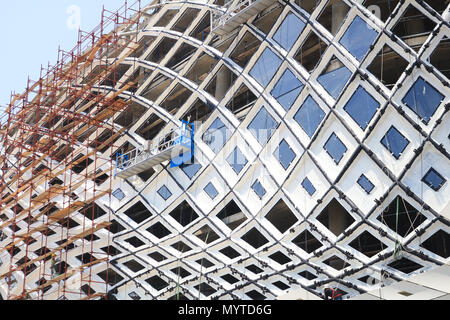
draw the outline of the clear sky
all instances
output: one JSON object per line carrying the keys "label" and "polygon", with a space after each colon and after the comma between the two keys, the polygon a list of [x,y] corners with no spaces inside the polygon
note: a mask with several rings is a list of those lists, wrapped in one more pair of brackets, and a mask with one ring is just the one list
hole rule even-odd
{"label": "clear sky", "polygon": [[[75,47],[78,35],[78,24],[84,31],[90,31],[100,23],[103,4],[107,10],[114,11],[124,4],[126,0],[15,0],[13,1],[2,1],[0,12],[0,107],[9,103],[11,90],[21,94],[26,87],[28,75],[33,80],[38,80],[41,64],[47,66],[48,62],[54,64],[57,58],[58,46],[68,51]],[[129,0],[128,3],[134,3],[134,0]]]}

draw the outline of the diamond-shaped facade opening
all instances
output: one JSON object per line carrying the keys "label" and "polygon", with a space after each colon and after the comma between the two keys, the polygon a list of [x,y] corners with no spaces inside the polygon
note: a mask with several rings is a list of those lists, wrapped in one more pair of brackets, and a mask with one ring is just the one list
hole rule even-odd
{"label": "diamond-shaped facade opening", "polygon": [[311,96],[308,97],[295,115],[294,118],[309,137],[312,137],[316,131],[319,125],[325,117],[325,113],[319,106]]}
{"label": "diamond-shaped facade opening", "polygon": [[400,158],[403,152],[408,145],[409,144],[409,140],[404,137],[394,126],[391,126],[391,127],[387,132],[380,142],[396,159]]}
{"label": "diamond-shaped facade opening", "polygon": [[169,24],[174,17],[179,11],[178,9],[169,9],[164,12],[164,13],[160,18],[155,24],[154,26],[157,27],[163,27]]}
{"label": "diamond-shaped facade opening", "polygon": [[165,200],[169,199],[172,195],[172,194],[168,188],[165,185],[163,186],[156,192]]}
{"label": "diamond-shaped facade opening", "polygon": [[226,108],[233,112],[236,116],[239,121],[242,121],[250,110],[256,100],[255,94],[244,84],[239,87],[239,89],[234,92],[231,100],[227,103]]}
{"label": "diamond-shaped facade opening", "polygon": [[205,225],[199,229],[195,232],[194,231],[194,235],[207,244],[211,243],[215,241],[220,238],[217,234],[210,226],[206,225]]}
{"label": "diamond-shaped facade opening", "polygon": [[188,201],[183,201],[180,205],[175,208],[169,215],[184,227],[185,227],[192,222],[198,218],[198,215],[187,202]]}
{"label": "diamond-shaped facade opening", "polygon": [[209,103],[205,103],[201,100],[198,97],[195,101],[183,115],[179,120],[183,120],[187,122],[194,122],[196,121],[205,122],[209,117],[213,111],[214,110],[214,106]]}
{"label": "diamond-shaped facade opening", "polygon": [[261,41],[257,38],[250,32],[247,32],[240,41],[230,56],[233,61],[243,68],[245,67],[253,55],[261,45]]}
{"label": "diamond-shaped facade opening", "polygon": [[272,208],[269,212],[265,217],[268,220],[282,233],[284,233],[298,221],[297,217],[296,217],[288,207],[283,200],[280,199]]}
{"label": "diamond-shaped facade opening", "polygon": [[210,30],[210,26],[211,18],[209,10],[203,17],[201,21],[200,22],[191,33],[190,35],[195,38],[201,41],[204,41],[209,34]]}
{"label": "diamond-shaped facade opening", "polygon": [[144,269],[145,267],[141,265],[141,264],[134,260],[131,260],[124,263],[123,263],[127,268],[136,273]]}
{"label": "diamond-shaped facade opening", "polygon": [[132,206],[123,213],[128,216],[131,219],[138,224],[139,224],[148,218],[152,216],[152,215],[145,205],[140,201],[138,201]]}
{"label": "diamond-shaped facade opening", "polygon": [[442,57],[448,57],[450,54],[450,38],[448,37],[444,37],[430,56],[430,61],[432,65],[440,71],[443,75],[447,77],[447,79],[450,79],[450,59],[442,59]]}
{"label": "diamond-shaped facade opening", "polygon": [[190,57],[194,54],[197,49],[197,48],[187,43],[183,43],[175,53],[166,65],[166,67],[174,69],[181,69],[186,63]]}
{"label": "diamond-shaped facade opening", "polygon": [[287,170],[295,158],[296,156],[295,152],[294,152],[284,138],[280,143],[280,144],[277,148],[274,153],[274,155],[279,161],[285,170]]}
{"label": "diamond-shaped facade opening", "polygon": [[192,8],[188,8],[173,26],[171,29],[182,33],[191,25],[192,21],[194,21],[200,11],[199,9]]}
{"label": "diamond-shaped facade opening", "polygon": [[363,190],[368,194],[372,193],[371,192],[374,188],[375,187],[369,179],[364,175],[364,174],[360,176],[360,177],[357,181],[358,185],[360,185]]}
{"label": "diamond-shaped facade opening", "polygon": [[283,282],[281,281],[277,281],[273,283],[272,284],[281,290],[286,290],[290,288],[290,287]]}
{"label": "diamond-shaped facade opening", "polygon": [[269,242],[265,236],[259,231],[255,228],[253,228],[249,231],[243,236],[241,238],[249,244],[254,248],[257,249]]}
{"label": "diamond-shaped facade opening", "polygon": [[184,253],[189,251],[193,249],[182,241],[179,241],[171,245],[172,247],[180,252]]}
{"label": "diamond-shaped facade opening", "polygon": [[239,280],[233,276],[229,274],[227,274],[223,276],[220,277],[223,279],[227,282],[231,284],[235,284],[235,283],[239,282]]}
{"label": "diamond-shaped facade opening", "polygon": [[218,251],[220,252],[224,255],[231,259],[234,259],[240,256],[239,252],[238,252],[230,246],[229,246],[225,248]]}
{"label": "diamond-shaped facade opening", "polygon": [[361,86],[359,86],[345,106],[344,109],[350,116],[359,126],[363,130],[365,130],[373,118],[381,104],[376,100]]}
{"label": "diamond-shaped facade opening", "polygon": [[203,282],[203,283],[200,284],[193,287],[197,290],[203,295],[206,297],[208,297],[218,291],[212,287],[208,284]]}
{"label": "diamond-shaped facade opening", "polygon": [[133,247],[137,248],[143,246],[144,244],[146,244],[137,237],[135,236],[125,240],[125,242],[127,242],[133,246]]}
{"label": "diamond-shaped facade opening", "polygon": [[420,117],[422,121],[426,124],[428,124],[430,120],[445,97],[430,84],[421,77],[419,77],[412,87],[405,96],[402,101],[405,104]]}
{"label": "diamond-shaped facade opening", "polygon": [[153,252],[147,255],[151,258],[157,262],[161,262],[165,260],[167,260],[167,258],[165,256],[160,253],[156,251],[154,252]]}
{"label": "diamond-shaped facade opening", "polygon": [[388,45],[384,45],[383,47],[368,67],[367,69],[383,83],[388,89],[392,89],[397,82],[400,77],[405,70],[409,63],[401,56]]}
{"label": "diamond-shaped facade opening", "polygon": [[246,158],[242,153],[239,148],[240,147],[236,147],[232,153],[228,156],[227,160],[228,164],[232,167],[236,174],[239,174],[248,162]]}
{"label": "diamond-shaped facade opening", "polygon": [[271,92],[271,95],[282,105],[285,110],[289,110],[290,108],[297,98],[304,86],[304,85],[288,68],[280,78],[274,88]]}
{"label": "diamond-shaped facade opening", "polygon": [[274,40],[286,50],[289,51],[292,47],[305,27],[305,23],[293,13],[289,13],[285,18],[273,36],[273,40]]}
{"label": "diamond-shaped facade opening", "polygon": [[362,60],[369,50],[370,47],[375,40],[378,34],[379,33],[366,23],[360,16],[356,16],[342,37],[339,42],[359,61],[363,61]]}
{"label": "diamond-shaped facade opening", "polygon": [[152,286],[155,290],[159,291],[163,289],[169,285],[167,282],[158,276],[155,275],[155,276],[149,278],[145,280],[148,284]]}
{"label": "diamond-shaped facade opening", "polygon": [[232,230],[236,229],[239,226],[247,220],[247,218],[240,208],[233,199],[217,214],[218,218],[222,220],[222,222],[226,225]]}
{"label": "diamond-shaped facade opening", "polygon": [[302,44],[295,56],[294,59],[302,65],[308,72],[312,72],[315,68],[323,55],[328,46],[314,31],[310,31],[306,39]]}
{"label": "diamond-shaped facade opening", "polygon": [[325,264],[337,270],[341,270],[345,268],[345,267],[349,265],[347,262],[336,256],[333,256],[322,262]]}
{"label": "diamond-shaped facade opening", "polygon": [[357,237],[350,243],[349,242],[349,246],[362,253],[370,258],[377,254],[383,250],[387,247],[383,242],[375,237],[370,233],[368,231],[364,231]]}
{"label": "diamond-shaped facade opening", "polygon": [[252,290],[248,292],[246,292],[247,297],[248,296],[253,300],[264,300],[268,298],[256,290]]}
{"label": "diamond-shaped facade opening", "polygon": [[306,270],[304,271],[303,271],[299,273],[298,274],[302,277],[308,280],[313,280],[317,278],[317,276],[310,272]]}
{"label": "diamond-shaped facade opening", "polygon": [[166,122],[158,117],[156,114],[151,114],[151,115],[142,125],[136,132],[138,134],[143,138],[147,140],[153,140],[157,134],[159,134],[164,126],[166,125]]}
{"label": "diamond-shaped facade opening", "polygon": [[399,196],[391,202],[382,212],[377,218],[381,222],[386,225],[392,230],[397,232],[400,236],[405,237],[415,230],[419,226],[426,220],[426,217],[423,215],[415,208],[406,201]]}
{"label": "diamond-shaped facade opening", "polygon": [[145,60],[157,63],[160,63],[166,56],[177,42],[175,39],[164,37],[159,43],[155,49],[147,56]]}
{"label": "diamond-shaped facade opening", "polygon": [[324,69],[321,74],[317,79],[317,80],[331,96],[335,99],[339,97],[343,89],[347,82],[350,78],[352,74],[350,70],[338,59],[334,55],[330,61]]}
{"label": "diamond-shaped facade opening", "polygon": [[99,206],[94,202],[86,206],[82,209],[79,212],[85,216],[87,218],[93,220],[95,220],[100,217],[106,214],[106,212]]}
{"label": "diamond-shaped facade opening", "polygon": [[308,230],[304,230],[301,234],[294,238],[292,241],[295,245],[302,249],[309,254],[314,251],[321,247],[322,247],[322,243],[313,236]]}
{"label": "diamond-shaped facade opening", "polygon": [[347,147],[345,145],[339,138],[336,134],[337,133],[332,133],[332,134],[327,141],[324,146],[324,148],[337,165],[338,165],[344,156],[344,155],[347,151]]}
{"label": "diamond-shaped facade opening", "polygon": [[321,13],[317,20],[323,26],[333,35],[334,35],[338,32],[340,27],[344,21],[350,8],[345,2],[341,1],[330,0],[324,8]]}
{"label": "diamond-shaped facade opening", "polygon": [[121,275],[114,270],[110,268],[110,269],[105,270],[97,274],[99,277],[111,286],[113,286],[120,282],[124,279]]}
{"label": "diamond-shaped facade opening", "polygon": [[212,262],[205,258],[201,258],[203,259],[196,260],[196,263],[200,265],[200,267],[205,268],[209,268],[215,265]]}
{"label": "diamond-shaped facade opening", "polygon": [[266,193],[266,191],[264,187],[261,184],[259,180],[256,180],[252,186],[253,191],[262,199]]}
{"label": "diamond-shaped facade opening", "polygon": [[446,183],[446,179],[438,172],[433,168],[430,168],[430,169],[425,175],[422,179],[422,183],[423,182],[435,191],[439,191],[442,186]]}
{"label": "diamond-shaped facade opening", "polygon": [[277,262],[278,264],[283,265],[284,265],[292,261],[292,259],[291,259],[281,252],[277,251],[279,252],[272,253],[274,254],[269,255],[269,258]]}
{"label": "diamond-shaped facade opening", "polygon": [[428,37],[429,33],[433,30],[436,25],[434,22],[427,17],[419,10],[413,5],[409,5],[395,26],[392,30],[395,34],[401,38],[412,48],[417,52],[418,52],[422,45]]}
{"label": "diamond-shaped facade opening", "polygon": [[402,272],[406,274],[409,274],[423,267],[423,266],[411,260],[404,257],[389,264],[387,265],[392,268]]}
{"label": "diamond-shaped facade opening", "polygon": [[249,72],[249,73],[261,86],[265,87],[270,82],[274,75],[278,70],[282,62],[282,60],[270,49],[267,47],[259,57],[255,64]]}
{"label": "diamond-shaped facade opening", "polygon": [[217,59],[216,59],[205,53],[198,58],[190,70],[186,73],[185,77],[190,80],[195,82],[198,85],[203,82],[203,81],[213,69],[217,62]]}
{"label": "diamond-shaped facade opening", "polygon": [[192,91],[190,90],[182,84],[178,83],[166,98],[162,101],[160,105],[168,112],[171,114],[175,114],[186,102],[192,94]]}
{"label": "diamond-shaped facade opening", "polygon": [[263,272],[264,270],[253,264],[249,266],[244,267],[248,270],[255,274],[259,274]]}
{"label": "diamond-shaped facade opening", "polygon": [[181,267],[177,267],[172,269],[171,268],[171,272],[178,276],[182,279],[192,274],[185,269]]}
{"label": "diamond-shaped facade opening", "polygon": [[354,219],[339,202],[335,199],[330,201],[330,202],[322,212],[317,216],[317,220],[321,223],[337,236],[338,236],[346,229],[355,221]]}
{"label": "diamond-shaped facade opening", "polygon": [[261,145],[265,145],[270,138],[273,134],[278,126],[278,122],[272,117],[265,107],[262,107],[258,113],[253,119],[251,123],[249,124],[248,128],[258,141]]}
{"label": "diamond-shaped facade opening", "polygon": [[268,12],[267,13],[263,12],[258,16],[257,15],[256,19],[251,23],[266,34],[268,34],[279,17],[281,13],[283,8],[281,5],[277,5],[277,6]]}
{"label": "diamond-shaped facade opening", "polygon": [[231,132],[228,128],[223,122],[220,118],[216,118],[210,126],[205,132],[202,137],[203,142],[209,146],[213,151],[215,153],[219,152],[227,141],[230,139]]}
{"label": "diamond-shaped facade opening", "polygon": [[158,222],[145,230],[152,234],[159,239],[161,239],[171,234],[171,233],[162,223]]}
{"label": "diamond-shaped facade opening", "polygon": [[428,250],[433,253],[446,259],[450,256],[450,234],[445,231],[441,229],[433,234],[433,235],[423,242],[420,246]]}

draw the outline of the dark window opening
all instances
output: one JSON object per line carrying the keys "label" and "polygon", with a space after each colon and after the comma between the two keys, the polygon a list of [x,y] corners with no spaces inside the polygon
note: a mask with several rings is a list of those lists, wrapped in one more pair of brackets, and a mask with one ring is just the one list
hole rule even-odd
{"label": "dark window opening", "polygon": [[193,249],[182,241],[179,241],[171,245],[172,247],[180,252],[184,253],[189,251]]}
{"label": "dark window opening", "polygon": [[259,274],[263,272],[265,270],[263,270],[257,266],[253,264],[252,265],[245,267],[247,269],[253,273],[255,274]]}
{"label": "dark window opening", "polygon": [[125,240],[125,242],[127,242],[133,246],[133,247],[137,248],[143,246],[145,243],[138,238],[139,237],[134,236],[130,238]]}
{"label": "dark window opening", "polygon": [[159,222],[158,222],[145,230],[152,234],[159,239],[161,239],[171,234],[171,233],[164,225]]}
{"label": "dark window opening", "polygon": [[163,289],[169,285],[168,283],[158,276],[155,275],[155,276],[145,280],[148,284],[152,286],[155,290],[159,291]]}
{"label": "dark window opening", "polygon": [[198,215],[192,207],[185,201],[183,201],[180,205],[175,208],[169,215],[184,227],[185,227],[192,222],[198,218]]}
{"label": "dark window opening", "polygon": [[114,118],[114,123],[118,124],[123,127],[128,129],[132,127],[143,115],[146,112],[147,108],[137,103],[133,102],[130,106],[115,119]]}
{"label": "dark window opening", "polygon": [[87,218],[93,220],[95,220],[102,216],[106,214],[106,212],[99,206],[94,202],[84,207],[83,209],[79,210],[79,212],[85,216]]}
{"label": "dark window opening", "polygon": [[253,300],[265,300],[267,297],[255,290],[250,291],[245,294],[250,297]]}
{"label": "dark window opening", "polygon": [[423,267],[423,266],[413,261],[403,257],[404,258],[399,259],[387,265],[392,268],[402,272],[406,274],[409,274]]}
{"label": "dark window opening", "polygon": [[227,274],[220,277],[230,284],[234,284],[238,282],[239,282],[239,280],[233,276],[229,274]]}
{"label": "dark window opening", "polygon": [[217,215],[218,218],[221,219],[224,224],[232,230],[236,229],[240,225],[247,220],[247,217],[243,214],[241,209],[239,207],[235,202],[234,200],[231,200]]}
{"label": "dark window opening", "polygon": [[164,27],[168,25],[174,17],[179,11],[178,9],[168,9],[154,25],[154,27]]}
{"label": "dark window opening", "polygon": [[284,254],[278,251],[273,254],[269,256],[269,258],[277,262],[278,264],[283,265],[284,265],[292,261],[291,259]]}
{"label": "dark window opening", "polygon": [[255,37],[252,33],[246,32],[245,34],[239,42],[236,47],[230,55],[231,59],[244,69],[251,58],[261,45],[261,41]]}
{"label": "dark window opening", "polygon": [[116,234],[126,229],[126,228],[121,225],[118,221],[114,219],[114,220],[111,221],[111,225],[109,226],[109,230],[111,233]]}
{"label": "dark window opening", "polygon": [[310,272],[306,270],[304,271],[303,271],[299,273],[298,274],[304,278],[308,280],[313,280],[317,278],[317,276]]}
{"label": "dark window opening", "polygon": [[445,231],[441,229],[435,233],[421,244],[420,246],[428,250],[433,253],[442,257],[446,260],[450,255],[450,234]]}
{"label": "dark window opening", "polygon": [[214,266],[214,264],[205,258],[203,258],[196,261],[196,263],[198,263],[201,267],[205,268],[209,268],[213,266]]}
{"label": "dark window opening", "polygon": [[388,45],[384,45],[384,46],[381,50],[373,60],[367,69],[383,83],[387,88],[392,89],[406,68],[409,64],[408,62]]}
{"label": "dark window opening", "polygon": [[145,60],[150,61],[156,63],[160,63],[167,55],[174,46],[177,41],[171,38],[164,37],[159,43],[153,51],[147,56]]}
{"label": "dark window opening", "polygon": [[295,224],[298,220],[296,216],[292,212],[281,198],[272,208],[269,212],[265,217],[277,228],[280,233],[284,233]]}
{"label": "dark window opening", "polygon": [[253,23],[255,26],[266,34],[268,34],[279,17],[282,10],[282,7],[278,4],[275,8],[271,9],[268,13],[263,12],[259,14],[255,20],[254,19]]}
{"label": "dark window opening", "polygon": [[158,252],[154,251],[156,252],[153,252],[147,255],[151,258],[157,262],[160,262],[166,260],[167,258],[163,255]]}
{"label": "dark window opening", "polygon": [[182,15],[178,20],[173,26],[171,29],[177,31],[181,33],[184,33],[191,23],[196,19],[197,15],[200,11],[199,9],[191,8],[187,8]]}
{"label": "dark window opening", "polygon": [[290,287],[283,282],[279,281],[277,281],[273,283],[272,284],[281,290],[286,290],[290,288]]}
{"label": "dark window opening", "polygon": [[124,263],[122,264],[132,271],[136,273],[145,268],[145,267],[141,265],[141,264],[134,260],[131,260]]}
{"label": "dark window opening", "polygon": [[434,51],[430,56],[430,61],[432,65],[440,71],[443,75],[447,77],[447,79],[450,79],[450,59],[446,58],[450,55],[450,40],[448,37],[444,37],[440,42]]}
{"label": "dark window opening", "polygon": [[171,269],[171,273],[172,272],[178,276],[182,279],[192,274],[186,270],[185,269],[181,267],[179,267]]}
{"label": "dark window opening", "polygon": [[334,36],[339,31],[340,27],[345,20],[348,13],[350,9],[348,5],[341,1],[330,0],[324,9],[320,14],[317,20],[323,26]]}
{"label": "dark window opening", "polygon": [[198,121],[201,122],[205,122],[209,117],[213,111],[214,110],[214,106],[212,105],[206,104],[198,98],[197,98],[193,105],[189,107],[189,108],[183,115],[180,119],[185,121],[194,122]]}
{"label": "dark window opening", "polygon": [[108,256],[115,256],[121,254],[121,251],[116,248],[117,247],[111,246],[108,246],[101,248],[101,250],[108,254],[110,255]]}
{"label": "dark window opening", "polygon": [[327,228],[334,234],[338,236],[352,224],[355,220],[336,199],[332,199],[322,212],[318,215],[317,220],[321,223]]}
{"label": "dark window opening", "polygon": [[188,61],[188,60],[193,54],[197,49],[197,48],[187,43],[183,43],[175,53],[166,65],[166,67],[179,70],[181,65]]}
{"label": "dark window opening", "polygon": [[185,77],[199,85],[203,82],[203,81],[210,73],[216,64],[218,60],[203,52],[196,60],[190,70],[186,73]]}
{"label": "dark window opening", "polygon": [[226,94],[231,87],[233,86],[234,82],[237,78],[234,72],[224,65],[220,67],[220,68],[204,90],[213,96],[220,102]]}
{"label": "dark window opening", "polygon": [[209,244],[215,241],[220,238],[217,234],[212,228],[207,225],[205,225],[199,229],[195,232],[194,231],[194,235],[207,244]]}
{"label": "dark window opening", "polygon": [[204,41],[209,34],[210,32],[210,25],[211,19],[209,11],[208,11],[202,19],[201,21],[190,34],[193,37],[201,41]]}
{"label": "dark window opening", "polygon": [[323,55],[328,46],[314,31],[311,31],[306,39],[303,43],[300,48],[295,55],[294,59],[302,65],[307,71],[311,73],[315,68]]}
{"label": "dark window opening", "polygon": [[309,254],[314,251],[321,247],[322,247],[322,243],[313,236],[308,230],[304,230],[302,233],[292,240],[292,244],[293,243],[297,246],[302,249]]}
{"label": "dark window opening", "polygon": [[216,290],[208,284],[203,282],[199,285],[194,286],[194,288],[200,292],[200,293],[206,297],[207,297],[215,293],[218,290]]}
{"label": "dark window opening", "polygon": [[241,238],[250,245],[254,248],[257,249],[269,242],[264,236],[263,234],[256,229],[254,227],[243,236]]}
{"label": "dark window opening", "polygon": [[138,134],[143,138],[147,140],[152,140],[160,133],[162,129],[166,124],[166,122],[153,113],[150,116],[141,126],[136,132]]}
{"label": "dark window opening", "polygon": [[122,276],[112,269],[108,269],[96,274],[107,283],[112,286],[114,286],[118,283],[124,279]]}
{"label": "dark window opening", "polygon": [[138,201],[131,207],[124,212],[125,216],[126,215],[138,224],[142,223],[143,221],[152,216],[152,215],[145,205],[140,201]]}
{"label": "dark window opening", "polygon": [[219,251],[220,252],[224,255],[228,257],[230,259],[234,259],[240,256],[239,252],[238,252],[230,246],[227,247]]}
{"label": "dark window opening", "polygon": [[348,264],[347,262],[343,260],[336,256],[332,256],[324,261],[325,264],[337,270],[341,270],[345,268]]}
{"label": "dark window opening", "polygon": [[387,247],[383,242],[375,237],[367,231],[365,231],[362,233],[351,242],[350,241],[349,246],[362,253],[370,258],[377,254],[383,250]]}

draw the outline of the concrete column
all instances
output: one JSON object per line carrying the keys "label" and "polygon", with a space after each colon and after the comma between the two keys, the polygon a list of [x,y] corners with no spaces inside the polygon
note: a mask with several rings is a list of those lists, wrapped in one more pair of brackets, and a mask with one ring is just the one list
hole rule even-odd
{"label": "concrete column", "polygon": [[224,67],[222,67],[219,71],[216,77],[216,87],[215,98],[219,101],[223,98],[227,91],[230,83],[230,73],[228,69]]}
{"label": "concrete column", "polygon": [[329,205],[328,210],[328,229],[332,232],[337,236],[343,232],[345,230],[346,226],[346,218],[347,214],[344,208],[336,201],[332,201]]}
{"label": "concrete column", "polygon": [[332,33],[334,36],[337,32],[343,21],[346,16],[348,10],[348,6],[343,2],[342,1],[338,1],[332,5]]}

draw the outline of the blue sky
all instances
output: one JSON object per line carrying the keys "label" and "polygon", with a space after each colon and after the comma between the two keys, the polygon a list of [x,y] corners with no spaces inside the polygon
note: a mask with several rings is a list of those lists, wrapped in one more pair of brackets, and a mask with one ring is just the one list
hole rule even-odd
{"label": "blue sky", "polygon": [[[114,11],[124,4],[125,0],[17,0],[13,1],[3,1],[0,10],[0,41],[1,45],[0,56],[0,106],[9,104],[11,90],[21,94],[26,87],[28,75],[33,80],[38,80],[41,64],[47,66],[48,62],[55,64],[57,57],[58,46],[67,51],[73,48],[76,44],[78,33],[77,23],[79,20],[81,29],[89,31],[100,23],[102,7],[104,3],[107,10]],[[134,0],[127,1],[132,4]]]}

